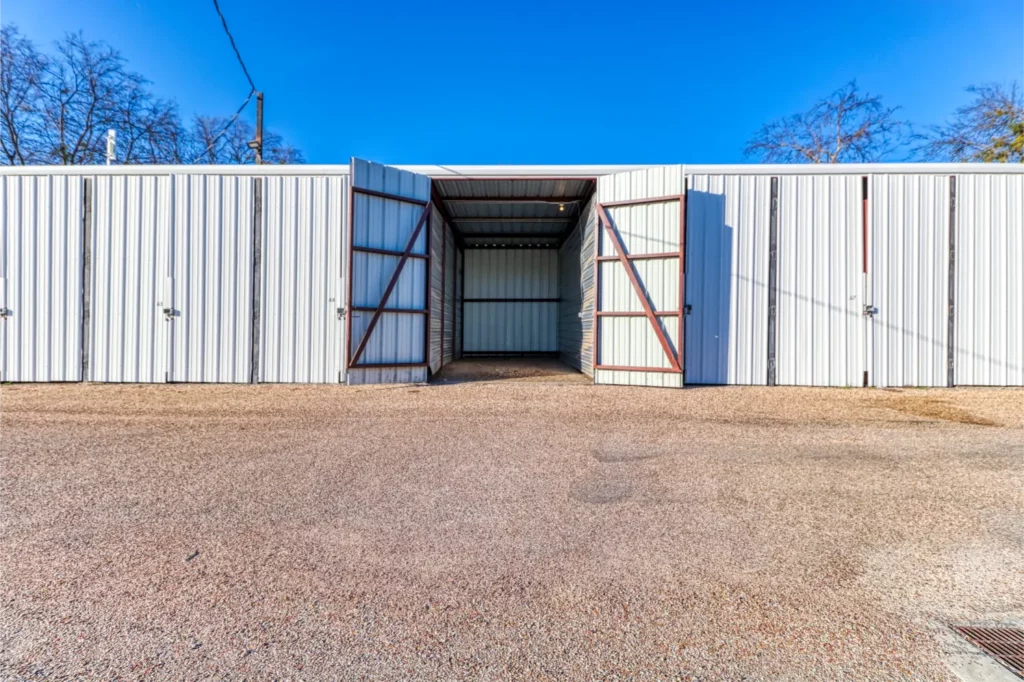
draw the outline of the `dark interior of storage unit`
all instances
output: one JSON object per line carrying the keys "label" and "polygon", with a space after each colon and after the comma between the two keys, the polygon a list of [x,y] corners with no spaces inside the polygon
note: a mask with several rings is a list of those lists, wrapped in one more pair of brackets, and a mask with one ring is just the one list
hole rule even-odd
{"label": "dark interior of storage unit", "polygon": [[593,178],[460,178],[434,178],[431,247],[431,375],[435,381],[522,379],[582,380],[592,375],[593,263],[593,218],[592,201],[597,181]]}

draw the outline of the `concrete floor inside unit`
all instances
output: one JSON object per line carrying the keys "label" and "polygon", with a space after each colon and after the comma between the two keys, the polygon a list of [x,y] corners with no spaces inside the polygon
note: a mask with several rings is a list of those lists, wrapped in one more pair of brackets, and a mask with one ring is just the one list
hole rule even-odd
{"label": "concrete floor inside unit", "polygon": [[962,644],[948,640],[948,624],[1024,624],[1024,391],[722,388],[653,389],[523,380],[392,386],[5,385],[0,396],[0,675],[3,679],[744,680],[955,680],[949,660],[963,657]]}
{"label": "concrete floor inside unit", "polygon": [[447,365],[431,379],[431,383],[446,384],[473,382],[489,382],[500,381],[533,382],[586,385],[594,383],[592,379],[555,358],[542,356],[512,357],[481,356],[461,358]]}

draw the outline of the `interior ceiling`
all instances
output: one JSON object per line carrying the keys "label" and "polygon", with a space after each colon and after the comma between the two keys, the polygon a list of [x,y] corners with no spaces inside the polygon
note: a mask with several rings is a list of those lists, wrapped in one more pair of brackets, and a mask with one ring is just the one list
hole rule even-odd
{"label": "interior ceiling", "polygon": [[435,179],[436,196],[442,212],[451,223],[457,236],[467,248],[492,247],[557,247],[569,236],[584,206],[594,192],[595,180],[585,178],[545,179]]}

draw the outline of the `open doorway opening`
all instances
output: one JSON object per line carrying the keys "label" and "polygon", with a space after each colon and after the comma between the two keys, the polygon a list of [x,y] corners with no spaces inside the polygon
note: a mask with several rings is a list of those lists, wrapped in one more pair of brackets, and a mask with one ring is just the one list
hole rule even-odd
{"label": "open doorway opening", "polygon": [[434,178],[431,247],[431,340],[430,367],[432,380],[446,382],[484,380],[587,382],[593,373],[593,330],[594,178],[458,178]]}

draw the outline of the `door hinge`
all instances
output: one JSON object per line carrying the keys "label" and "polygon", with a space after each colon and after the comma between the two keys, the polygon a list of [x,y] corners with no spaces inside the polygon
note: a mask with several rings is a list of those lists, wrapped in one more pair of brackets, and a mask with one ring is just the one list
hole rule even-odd
{"label": "door hinge", "polygon": [[687,315],[691,315],[692,313],[692,305],[687,303],[684,307],[684,314]]}

